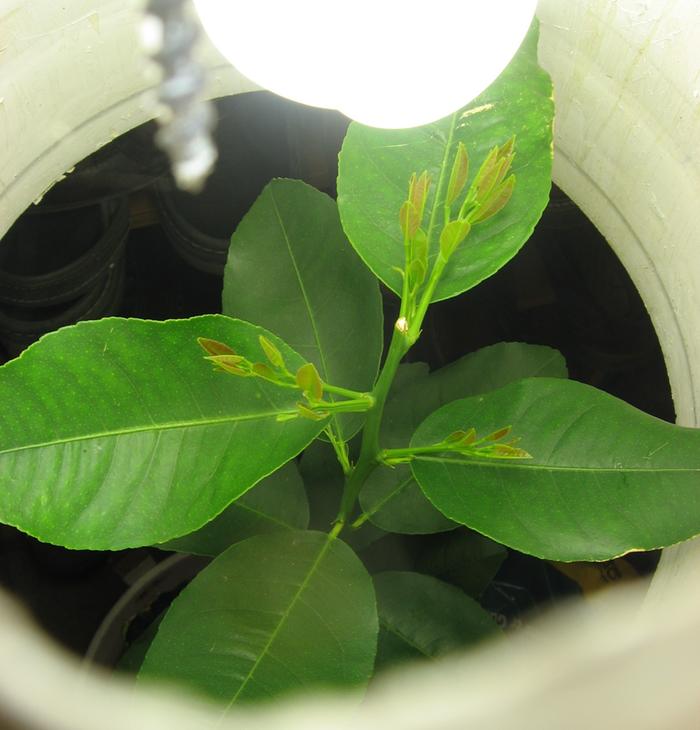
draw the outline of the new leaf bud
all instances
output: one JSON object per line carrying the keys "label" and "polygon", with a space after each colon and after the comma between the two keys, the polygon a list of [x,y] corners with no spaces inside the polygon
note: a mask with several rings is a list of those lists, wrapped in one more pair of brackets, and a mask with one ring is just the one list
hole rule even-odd
{"label": "new leaf bud", "polygon": [[207,354],[212,356],[223,355],[236,355],[235,351],[225,344],[209,338],[200,337],[196,339],[198,343],[207,353]]}
{"label": "new leaf bud", "polygon": [[420,217],[419,210],[409,201],[405,201],[402,205],[399,214],[399,220],[403,236],[409,240],[413,239],[420,225]]}
{"label": "new leaf bud", "polygon": [[256,375],[270,381],[275,382],[279,380],[278,376],[267,364],[258,362],[252,365],[252,372]]}
{"label": "new leaf bud", "polygon": [[469,165],[469,160],[467,151],[465,145],[461,142],[459,142],[456,156],[453,165],[448,186],[446,201],[448,205],[451,205],[461,193],[468,179]]}
{"label": "new leaf bud", "polygon": [[516,181],[515,175],[510,175],[492,194],[487,201],[486,200],[471,218],[474,223],[485,221],[492,217],[502,210],[509,201],[512,195]]}
{"label": "new leaf bud", "polygon": [[446,262],[450,258],[458,246],[466,237],[470,231],[472,225],[466,220],[460,220],[458,219],[447,224],[443,229],[440,236],[440,252],[442,257]]}
{"label": "new leaf bud", "polygon": [[323,393],[323,388],[321,379],[313,363],[306,363],[297,370],[296,377],[296,382],[299,387],[309,399],[321,400]]}
{"label": "new leaf bud", "polygon": [[282,355],[278,348],[266,337],[263,335],[259,335],[259,340],[261,347],[270,363],[276,368],[285,370],[285,363]]}

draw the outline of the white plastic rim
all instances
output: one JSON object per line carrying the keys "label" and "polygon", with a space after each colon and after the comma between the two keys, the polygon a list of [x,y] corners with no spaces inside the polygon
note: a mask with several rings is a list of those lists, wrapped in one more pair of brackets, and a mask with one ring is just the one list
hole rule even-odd
{"label": "white plastic rim", "polygon": [[[567,0],[539,0],[538,13],[541,23],[540,61],[554,78],[556,113],[553,179],[577,204],[608,240],[638,289],[651,318],[662,347],[679,425],[700,427],[700,205],[700,16],[696,0]],[[695,580],[700,564],[700,539],[664,550],[649,596],[649,601],[663,601],[668,588]]]}
{"label": "white plastic rim", "polygon": [[537,0],[466,0],[457,3],[452,0],[397,0],[354,0],[351,4],[321,0],[273,0],[235,4],[218,0],[193,0],[203,25],[217,49],[244,75],[266,89],[301,103],[339,110],[351,118],[371,126],[395,128],[418,126],[441,119],[477,96],[500,74],[518,49],[532,21]]}
{"label": "white plastic rim", "polygon": [[[554,77],[556,106],[554,178],[604,234],[632,277],[651,316],[664,352],[678,419],[680,424],[700,426],[700,232],[697,197],[700,186],[700,79],[699,75],[700,19],[695,0],[539,0],[538,13],[541,20],[540,60]],[[0,0],[0,236],[35,199],[79,161],[120,134],[151,118],[153,110],[142,98],[153,82],[144,75],[142,58],[137,47],[136,7],[121,0],[73,0],[65,4],[52,0]],[[649,595],[656,602],[675,600],[695,579],[700,566],[700,542],[692,541],[664,552]],[[211,49],[204,56],[210,70],[211,96],[239,93],[254,88]]]}

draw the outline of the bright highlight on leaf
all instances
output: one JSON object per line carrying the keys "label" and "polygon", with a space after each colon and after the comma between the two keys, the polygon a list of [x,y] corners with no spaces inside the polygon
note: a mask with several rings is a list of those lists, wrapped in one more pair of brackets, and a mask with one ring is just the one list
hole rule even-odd
{"label": "bright highlight on leaf", "polygon": [[[338,208],[348,238],[368,267],[397,295],[402,295],[406,265],[404,229],[396,223],[396,217],[406,199],[406,184],[414,171],[427,170],[433,182],[426,204],[423,224],[429,235],[429,261],[432,266],[439,252],[439,242],[447,207],[451,219],[465,217],[477,201],[472,201],[460,216],[462,199],[469,196],[471,168],[477,174],[491,150],[500,167],[490,178],[495,193],[512,173],[518,180],[514,189],[504,188],[499,217],[486,217],[487,209],[469,234],[469,245],[457,247],[430,297],[431,302],[443,300],[468,290],[496,272],[512,258],[530,236],[547,203],[551,182],[553,104],[551,79],[537,66],[538,29],[535,24],[507,70],[482,94],[463,109],[431,125],[415,130],[378,130],[351,123],[339,157]],[[485,196],[478,201],[482,206],[488,201]],[[482,185],[482,197],[490,189]]]}

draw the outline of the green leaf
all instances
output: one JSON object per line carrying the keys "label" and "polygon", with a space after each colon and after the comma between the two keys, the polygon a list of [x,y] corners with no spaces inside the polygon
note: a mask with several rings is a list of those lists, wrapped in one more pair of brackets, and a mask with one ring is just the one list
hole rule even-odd
{"label": "green leaf", "polygon": [[[382,309],[378,283],[362,264],[349,244],[341,227],[336,203],[326,195],[299,181],[277,179],[268,184],[233,234],[224,276],[223,313],[260,324],[278,335],[306,360],[314,364],[325,383],[364,392],[372,389],[377,373],[382,350]],[[335,414],[332,419],[343,439],[347,440],[359,429],[364,418],[362,414]]]}
{"label": "green leaf", "polygon": [[700,430],[679,427],[656,419],[607,394],[574,381],[540,378],[519,381],[492,393],[450,403],[429,416],[417,430],[411,445],[435,444],[435,437],[467,423],[474,423],[482,433],[508,422],[533,459],[518,461],[506,459],[471,460],[461,457],[454,461],[439,455],[414,459],[410,467],[427,496],[444,514],[510,547],[543,558],[564,561],[606,560],[630,552],[667,546],[700,534]]}
{"label": "green leaf", "polygon": [[377,617],[371,578],[352,550],[341,541],[319,532],[294,532],[256,536],[230,547],[201,572],[172,604],[146,656],[139,678],[155,678],[179,681],[231,707],[236,703],[273,698],[292,691],[323,687],[361,688],[371,676],[376,647]]}
{"label": "green leaf", "polygon": [[403,239],[397,216],[406,195],[406,184],[414,170],[427,170],[433,180],[426,208],[431,263],[438,254],[440,232],[444,222],[443,211],[453,164],[461,142],[465,145],[470,159],[480,166],[494,145],[506,143],[515,134],[515,156],[511,170],[517,177],[517,184],[507,205],[502,212],[485,222],[474,225],[468,240],[452,257],[436,290],[433,301],[449,298],[469,289],[497,271],[515,255],[531,234],[547,203],[551,179],[553,106],[551,80],[537,65],[538,28],[536,22],[515,58],[494,83],[464,109],[431,125],[404,130],[382,130],[351,123],[339,159],[338,204],[344,229],[354,247],[370,269],[394,292],[401,293],[402,279],[396,268],[402,269],[404,261]]}
{"label": "green leaf", "polygon": [[379,466],[368,478],[360,494],[360,505],[363,511],[369,514],[369,520],[376,526],[385,531],[406,534],[429,534],[455,529],[456,523],[446,517],[427,500],[415,481],[409,467],[405,465],[399,465],[392,468]]}
{"label": "green leaf", "polygon": [[259,534],[297,529],[307,529],[309,521],[309,507],[305,489],[295,461],[291,461],[267,477],[230,505],[217,517],[197,531],[182,537],[156,546],[163,549],[202,555],[216,556],[235,543]]}
{"label": "green leaf", "polygon": [[[386,405],[380,441],[383,448],[401,448],[406,446],[418,425],[431,413],[444,404],[456,399],[489,391],[521,378],[533,376],[567,377],[566,365],[561,355],[551,348],[521,343],[500,343],[467,355],[455,362],[428,375],[427,368],[421,371],[418,363],[400,366],[393,390]],[[408,466],[401,465],[394,468],[380,467],[371,474],[360,494],[360,504],[375,525],[387,531],[414,534],[432,533],[452,529],[456,526],[429,503],[416,483]],[[439,441],[452,432],[448,431],[441,435]]]}
{"label": "green leaf", "polygon": [[46,336],[0,370],[0,514],[0,520],[45,541],[77,549],[119,549],[162,542],[199,529],[260,480],[298,454],[326,425],[300,419],[277,423],[277,413],[296,410],[296,393],[256,378],[231,376],[212,370],[196,342],[199,336],[223,342],[243,353],[260,354],[259,334],[269,337],[295,369],[303,363],[300,357],[273,335],[247,323],[214,314],[186,320],[158,322],[112,318],[81,323]]}
{"label": "green leaf", "polygon": [[479,598],[495,576],[507,555],[507,549],[500,544],[478,533],[463,528],[436,537],[435,541],[423,547],[414,566],[418,572],[431,574],[435,577],[457,586],[473,598]]}
{"label": "green leaf", "polygon": [[383,669],[411,659],[426,658],[433,659],[477,643],[485,638],[498,633],[498,628],[491,616],[472,598],[459,589],[432,577],[411,572],[390,571],[376,575],[374,579],[380,628],[377,656],[376,670]]}

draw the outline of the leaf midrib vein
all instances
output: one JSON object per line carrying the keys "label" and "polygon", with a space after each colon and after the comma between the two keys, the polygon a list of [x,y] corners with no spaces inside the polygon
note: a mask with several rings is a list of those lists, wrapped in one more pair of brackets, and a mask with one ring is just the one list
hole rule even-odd
{"label": "leaf midrib vein", "polygon": [[[326,362],[316,321],[311,306],[291,244],[285,225],[278,207],[274,193],[272,191],[271,196],[272,205],[279,224],[298,283],[306,308],[317,348],[322,369],[322,376],[327,381],[331,380]],[[331,419],[335,424],[336,430],[342,434],[337,415],[333,414]],[[331,400],[334,400],[332,396],[329,396]]]}
{"label": "leaf midrib vein", "polygon": [[234,502],[233,503],[233,507],[239,509],[249,512],[260,518],[270,521],[290,530],[297,529],[294,525],[288,523],[268,513],[250,506],[239,500]]}
{"label": "leaf midrib vein", "polygon": [[162,423],[157,425],[152,423],[147,425],[127,427],[85,434],[18,446],[0,450],[0,456],[12,453],[38,448],[42,448],[95,439],[132,435],[137,433],[158,432],[180,429],[220,425],[275,417],[286,411],[272,411],[224,417]]}
{"label": "leaf midrib vein", "polygon": [[427,233],[428,249],[431,259],[438,254],[437,248],[433,253],[432,237],[437,215],[440,208],[440,197],[442,196],[445,183],[449,174],[448,169],[448,161],[454,138],[457,120],[457,114],[456,112],[451,117],[450,124],[443,154],[443,158],[439,178],[437,185],[429,222]]}
{"label": "leaf midrib vein", "polygon": [[677,468],[673,467],[654,468],[636,467],[587,467],[552,465],[506,463],[502,461],[497,463],[478,460],[466,460],[418,455],[414,457],[416,461],[436,462],[444,464],[455,464],[461,466],[476,466],[490,468],[530,470],[548,472],[573,472],[594,473],[598,474],[606,472],[615,473],[664,473],[668,472],[695,473],[700,473],[700,467]]}
{"label": "leaf midrib vein", "polygon": [[420,653],[424,657],[432,659],[434,657],[423,648],[403,634],[397,627],[393,625],[385,618],[380,617],[380,625],[387,631],[395,636],[403,642]]}
{"label": "leaf midrib vein", "polygon": [[271,633],[269,638],[232,698],[223,710],[222,717],[226,715],[253,677],[263,659],[267,655],[291,613],[294,607],[309,584],[335,538],[328,533],[322,547],[288,605],[282,614],[277,624]]}
{"label": "leaf midrib vein", "polygon": [[405,490],[414,480],[412,475],[407,478],[402,480],[397,484],[396,484],[392,490],[369,509],[364,512],[369,519],[387,505],[386,504],[392,500]]}

